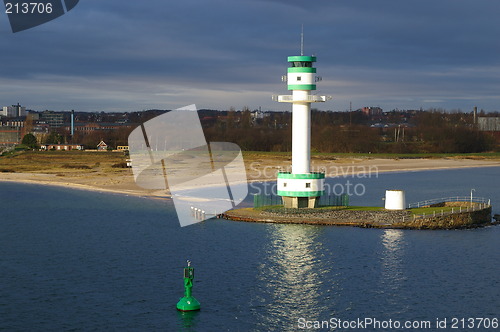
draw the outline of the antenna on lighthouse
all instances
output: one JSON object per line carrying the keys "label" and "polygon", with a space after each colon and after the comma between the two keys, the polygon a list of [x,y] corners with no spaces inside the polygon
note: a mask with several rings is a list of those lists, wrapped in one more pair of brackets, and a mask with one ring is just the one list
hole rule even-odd
{"label": "antenna on lighthouse", "polygon": [[304,27],[302,23],[301,30],[301,51],[300,53],[302,57],[304,54],[303,50],[304,46]]}

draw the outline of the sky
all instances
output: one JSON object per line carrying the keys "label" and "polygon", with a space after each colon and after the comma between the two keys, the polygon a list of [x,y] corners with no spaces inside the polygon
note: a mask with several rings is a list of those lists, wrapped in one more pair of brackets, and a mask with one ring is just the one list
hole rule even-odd
{"label": "sky", "polygon": [[321,110],[343,111],[367,106],[378,106],[387,111],[395,109],[438,109],[470,111],[476,106],[487,111],[500,111],[500,0],[313,0],[188,0],[178,1],[158,0],[136,1],[112,0],[81,0],[75,8],[59,18],[29,30],[13,33],[6,14],[0,15],[0,106],[18,103],[32,110],[60,110],[127,112],[149,109],[173,109],[194,103],[199,108],[227,110],[232,107],[268,110],[290,110],[290,104],[273,102],[271,95],[289,94],[280,77],[286,74],[287,56],[300,54],[300,31],[304,25],[304,54],[317,56],[317,74],[323,78],[315,93],[334,97],[330,102],[312,105]]}

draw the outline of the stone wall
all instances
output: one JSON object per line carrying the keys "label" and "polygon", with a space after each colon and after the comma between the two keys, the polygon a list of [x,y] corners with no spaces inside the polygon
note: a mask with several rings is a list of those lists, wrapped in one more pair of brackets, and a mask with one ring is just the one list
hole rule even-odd
{"label": "stone wall", "polygon": [[474,211],[466,212],[457,212],[442,216],[432,216],[421,218],[411,219],[407,221],[393,224],[394,227],[399,228],[428,229],[449,229],[472,228],[484,226],[491,223],[491,206]]}

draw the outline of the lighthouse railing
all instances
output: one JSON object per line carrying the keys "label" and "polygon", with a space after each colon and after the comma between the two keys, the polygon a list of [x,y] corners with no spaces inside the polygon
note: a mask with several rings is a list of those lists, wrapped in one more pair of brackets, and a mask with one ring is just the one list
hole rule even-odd
{"label": "lighthouse railing", "polygon": [[283,203],[282,198],[283,197],[272,194],[266,194],[260,193],[262,194],[254,194],[253,197],[254,208],[258,208],[266,206],[278,205],[282,205]]}
{"label": "lighthouse railing", "polygon": [[452,196],[454,197],[449,197],[432,199],[408,204],[408,209],[414,208],[427,207],[432,205],[441,203],[446,202],[461,202],[480,203],[484,203],[488,205],[490,205],[490,200],[482,197],[459,196]]}

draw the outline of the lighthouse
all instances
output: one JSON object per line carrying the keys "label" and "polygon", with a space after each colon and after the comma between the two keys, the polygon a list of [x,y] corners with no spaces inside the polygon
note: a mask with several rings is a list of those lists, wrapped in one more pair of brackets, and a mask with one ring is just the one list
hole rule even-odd
{"label": "lighthouse", "polygon": [[331,96],[322,96],[311,94],[316,88],[316,83],[322,80],[316,74],[316,68],[312,66],[316,60],[316,56],[303,56],[303,41],[301,47],[301,56],[288,56],[289,67],[285,78],[289,91],[293,91],[291,95],[280,95],[273,97],[279,102],[292,103],[292,163],[291,172],[278,172],[277,179],[277,194],[282,197],[284,206],[288,208],[313,208],[317,206],[320,196],[324,194],[324,186],[325,172],[311,172],[311,103],[328,101]]}

